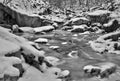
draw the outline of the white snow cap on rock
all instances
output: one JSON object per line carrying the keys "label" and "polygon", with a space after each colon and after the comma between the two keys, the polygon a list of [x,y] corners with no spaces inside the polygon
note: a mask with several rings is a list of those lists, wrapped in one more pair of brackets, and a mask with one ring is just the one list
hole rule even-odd
{"label": "white snow cap on rock", "polygon": [[60,47],[58,46],[51,46],[48,48],[53,49],[58,49]]}
{"label": "white snow cap on rock", "polygon": [[41,32],[52,30],[54,29],[54,27],[50,25],[51,26],[46,26],[34,28],[34,30],[36,33]]}
{"label": "white snow cap on rock", "polygon": [[60,60],[60,59],[57,58],[52,56],[46,56],[45,59],[47,61],[54,66],[57,65]]}
{"label": "white snow cap on rock", "polygon": [[33,42],[40,43],[48,43],[48,39],[44,38],[39,38],[37,39]]}
{"label": "white snow cap on rock", "polygon": [[61,72],[60,76],[63,77],[67,76],[71,73],[70,72],[69,70],[65,70]]}
{"label": "white snow cap on rock", "polygon": [[100,67],[91,65],[87,65],[83,67],[83,70],[88,70],[88,72],[91,72],[92,69],[100,69]]}
{"label": "white snow cap on rock", "polygon": [[106,10],[97,10],[93,12],[89,12],[86,14],[96,16],[102,15],[108,13],[112,13],[110,11]]}

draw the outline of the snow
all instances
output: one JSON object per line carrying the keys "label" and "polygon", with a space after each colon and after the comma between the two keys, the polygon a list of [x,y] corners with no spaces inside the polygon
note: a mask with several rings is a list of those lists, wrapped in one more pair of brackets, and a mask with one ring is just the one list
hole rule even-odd
{"label": "snow", "polygon": [[75,25],[74,24],[73,29],[78,29],[79,28],[83,29],[87,28],[87,25],[77,25],[79,26]]}
{"label": "snow", "polygon": [[77,58],[78,56],[78,51],[72,51],[67,55],[72,58]]}
{"label": "snow", "polygon": [[104,27],[108,27],[112,25],[114,20],[113,18],[112,20],[111,20],[107,23],[103,24]]}
{"label": "snow", "polygon": [[91,65],[88,65],[84,66],[83,70],[88,70],[88,72],[92,72],[90,71],[94,68],[95,69],[101,69],[99,67]]}
{"label": "snow", "polygon": [[62,42],[63,43],[60,43],[64,45],[69,43],[65,42]]}
{"label": "snow", "polygon": [[92,16],[93,14],[93,16],[97,16],[109,13],[112,13],[110,11],[106,10],[99,10],[92,12],[88,12],[87,14]]}
{"label": "snow", "polygon": [[100,64],[101,72],[102,72],[113,67],[117,67],[116,66],[114,63],[106,62],[107,63]]}
{"label": "snow", "polygon": [[36,33],[46,31],[53,30],[55,28],[52,26],[44,26],[40,27],[34,28],[34,30]]}
{"label": "snow", "polygon": [[21,60],[19,58],[15,57],[0,57],[0,65],[1,63],[0,68],[0,78],[1,78],[6,74],[12,76],[19,76],[20,73],[18,69],[12,66],[15,64],[20,64],[21,62]]}
{"label": "snow", "polygon": [[50,70],[45,72],[47,73],[42,73],[38,70],[35,68],[31,66],[28,68],[27,68],[23,76],[24,77],[22,77],[17,81],[63,81],[60,79],[56,79],[56,76],[53,74],[54,75],[50,74],[55,72],[53,71],[57,71],[54,69],[50,69],[52,70],[48,69]]}
{"label": "snow", "polygon": [[34,32],[33,28],[29,27],[20,27],[19,29],[23,31],[24,32]]}
{"label": "snow", "polygon": [[58,49],[60,47],[58,46],[51,46],[48,48],[53,49]]}
{"label": "snow", "polygon": [[45,60],[54,66],[57,65],[60,60],[60,59],[57,58],[52,56],[47,56],[46,55]]}
{"label": "snow", "polygon": [[74,22],[79,20],[82,19],[80,20],[84,20],[88,21],[88,19],[84,17],[79,17],[81,18],[78,17],[76,18],[72,18],[70,21]]}
{"label": "snow", "polygon": [[77,37],[79,35],[77,34],[73,34],[74,37]]}
{"label": "snow", "polygon": [[40,43],[48,43],[48,39],[44,38],[39,38],[37,39],[33,42]]}
{"label": "snow", "polygon": [[4,56],[4,55],[9,53],[10,54],[16,52],[20,50],[20,46],[18,45],[3,39],[3,38],[0,37],[0,56]]}
{"label": "snow", "polygon": [[69,70],[65,70],[61,72],[60,76],[63,77],[67,76],[71,73],[70,72]]}
{"label": "snow", "polygon": [[97,43],[94,41],[89,41],[91,48],[95,51],[97,51],[101,53],[102,52],[106,49],[106,45],[105,44]]}
{"label": "snow", "polygon": [[28,54],[32,54],[36,56],[36,57],[40,56],[44,56],[44,52],[42,51],[40,51],[36,49],[27,42],[29,41],[19,36],[17,36],[5,30],[5,28],[0,27],[0,36],[1,38],[13,43],[17,45],[21,48],[23,49],[23,53]]}

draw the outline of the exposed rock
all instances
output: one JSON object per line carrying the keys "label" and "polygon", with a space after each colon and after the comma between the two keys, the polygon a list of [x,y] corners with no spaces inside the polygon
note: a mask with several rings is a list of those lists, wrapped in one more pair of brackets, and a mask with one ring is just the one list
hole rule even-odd
{"label": "exposed rock", "polygon": [[[22,13],[22,11],[20,12],[19,10],[11,8],[11,7],[6,6],[1,3],[0,4],[0,10],[8,16],[7,19],[8,17],[7,21],[10,21],[6,23],[11,24],[16,24],[22,27],[26,27],[24,26],[31,27],[37,27],[46,25],[50,24],[52,24],[46,21],[44,20],[46,19],[42,19],[37,15],[30,15],[26,13]],[[7,18],[4,16],[3,16],[3,17]]]}
{"label": "exposed rock", "polygon": [[109,19],[109,15],[110,17],[111,12],[106,10],[97,10],[95,11],[86,13],[92,23],[93,22],[104,23],[108,21]]}
{"label": "exposed rock", "polygon": [[103,24],[103,29],[106,31],[104,32],[110,33],[108,32],[112,32],[118,29],[120,25],[119,24],[117,20],[113,19],[109,21],[108,22],[108,23]]}

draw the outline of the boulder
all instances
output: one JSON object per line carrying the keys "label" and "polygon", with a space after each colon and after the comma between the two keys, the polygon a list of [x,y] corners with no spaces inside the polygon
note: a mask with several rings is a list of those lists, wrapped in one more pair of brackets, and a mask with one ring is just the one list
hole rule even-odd
{"label": "boulder", "polygon": [[109,19],[108,23],[103,24],[103,29],[106,31],[104,32],[110,33],[108,32],[112,32],[118,29],[119,27],[120,26],[118,21],[114,19],[110,20]]}
{"label": "boulder", "polygon": [[64,24],[65,25],[80,25],[85,24],[89,24],[89,19],[88,19],[84,17],[75,17],[77,18],[73,18]]}
{"label": "boulder", "polygon": [[82,33],[86,31],[88,27],[87,25],[76,25],[78,26],[74,25],[72,30],[71,31],[71,32],[75,32]]}
{"label": "boulder", "polygon": [[91,12],[87,12],[86,14],[88,18],[89,18],[91,22],[95,22],[104,23],[108,21],[110,17],[109,17],[111,13],[110,11],[104,10],[98,10]]}
{"label": "boulder", "polygon": [[40,44],[44,43],[46,44],[47,42],[48,44],[48,39],[44,38],[39,38],[34,41],[34,42],[38,43],[42,43]]}
{"label": "boulder", "polygon": [[14,25],[12,24],[16,24],[22,27],[26,27],[24,26],[31,27],[36,27],[43,26],[48,24],[52,24],[50,22],[46,21],[45,20],[45,19],[40,18],[39,15],[29,14],[27,12],[21,11],[22,9],[21,10],[12,8],[13,7],[5,6],[4,4],[0,3],[0,9],[2,12],[0,14],[4,13],[7,15],[3,17],[5,18],[3,19],[7,19],[5,21],[9,22],[7,23]]}
{"label": "boulder", "polygon": [[48,32],[54,30],[54,27],[50,25],[49,26],[45,26],[39,27],[34,28],[35,33],[46,32]]}

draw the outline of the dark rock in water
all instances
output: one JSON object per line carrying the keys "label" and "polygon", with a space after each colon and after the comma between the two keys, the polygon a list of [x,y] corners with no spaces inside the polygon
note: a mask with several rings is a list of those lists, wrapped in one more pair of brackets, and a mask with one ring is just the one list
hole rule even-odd
{"label": "dark rock in water", "polygon": [[105,28],[103,28],[107,33],[112,32],[118,29],[120,25],[119,24],[117,20],[113,19],[109,21],[107,22],[109,23],[103,24],[103,27]]}

